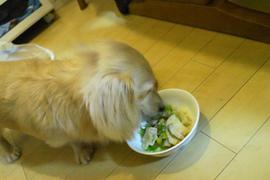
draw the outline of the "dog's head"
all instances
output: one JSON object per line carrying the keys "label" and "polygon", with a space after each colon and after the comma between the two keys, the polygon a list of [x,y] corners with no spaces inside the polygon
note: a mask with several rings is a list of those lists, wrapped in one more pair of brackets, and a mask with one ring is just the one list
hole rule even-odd
{"label": "dog's head", "polygon": [[99,133],[109,139],[117,141],[122,141],[131,138],[135,130],[138,126],[142,117],[149,117],[157,115],[164,107],[163,103],[157,91],[157,82],[149,65],[142,55],[132,48],[124,44],[113,42],[101,42],[92,47],[91,52],[96,55],[89,56],[90,65],[96,64],[95,72],[91,74],[90,82],[85,85],[83,90],[84,96],[84,100],[89,110],[92,122]]}

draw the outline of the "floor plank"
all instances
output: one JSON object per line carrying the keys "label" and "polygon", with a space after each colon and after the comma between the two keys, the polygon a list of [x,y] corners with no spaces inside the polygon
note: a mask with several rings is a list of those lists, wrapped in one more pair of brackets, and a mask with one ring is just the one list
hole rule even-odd
{"label": "floor plank", "polygon": [[28,180],[37,180],[35,179],[44,180],[49,179],[58,180],[62,179],[69,174],[75,164],[74,158],[72,153],[71,148],[67,147],[63,148],[51,148],[44,144],[38,148],[28,156],[22,156],[22,157],[21,161],[24,168],[25,174]]}
{"label": "floor plank", "polygon": [[252,41],[246,40],[230,57],[226,59],[222,65],[218,67],[200,87],[196,89],[194,93],[200,104],[202,112],[205,114],[208,119],[211,119],[216,112],[227,102],[228,102],[233,95],[243,86],[256,71],[260,68],[270,55],[270,46],[265,44]]}
{"label": "floor plank", "polygon": [[134,31],[134,34],[133,34],[128,38],[126,40],[128,43],[129,44],[140,52],[143,53],[152,47],[155,42],[156,42],[175,26],[173,23],[165,22],[157,20],[153,20],[158,22],[153,25],[153,26],[147,29],[144,32]]}
{"label": "floor plank", "polygon": [[209,75],[214,69],[204,65],[191,61],[193,62],[190,62],[177,71],[174,76],[161,87],[161,89],[165,88],[177,88],[186,90],[191,92],[195,90]]}
{"label": "floor plank", "polygon": [[126,144],[118,145],[120,144],[114,144],[100,148],[98,148],[94,157],[90,164],[85,166],[74,166],[74,168],[73,172],[68,175],[65,179],[69,180],[88,179],[104,179],[109,176],[114,169],[119,166],[124,159],[131,153],[131,151]]}
{"label": "floor plank", "polygon": [[0,175],[0,179],[6,180],[4,179],[17,180],[28,180],[26,176],[25,175],[23,167],[21,165],[17,165],[19,166],[13,171],[12,172],[11,174],[7,175],[7,176],[2,178],[2,174]]}
{"label": "floor plank", "polygon": [[157,63],[164,57],[172,50],[182,41],[193,31],[193,28],[186,26],[180,25],[176,25],[166,34],[149,49],[145,54],[146,59],[148,60],[151,66],[153,66]]}
{"label": "floor plank", "polygon": [[216,67],[220,65],[243,41],[243,39],[242,38],[224,34],[218,33],[216,37],[201,50],[193,59],[195,61],[208,65],[212,67]]}
{"label": "floor plank", "polygon": [[170,156],[162,159],[153,157],[146,157],[142,155],[139,155],[134,152],[132,152],[106,179],[109,180],[122,180],[135,179],[146,180],[151,179],[159,174],[159,173],[164,167],[167,164],[172,160],[173,156]]}
{"label": "floor plank", "polygon": [[162,86],[171,78],[175,75],[175,74],[182,66],[191,61],[191,58],[195,56],[203,46],[205,46],[208,42],[212,40],[216,33],[199,29],[196,29],[190,33],[181,43],[177,45],[178,46],[171,51],[170,51],[168,55],[160,60],[153,68],[153,70],[158,80],[160,85]]}
{"label": "floor plank", "polygon": [[167,179],[188,179],[192,180],[203,179],[214,179],[218,174],[234,156],[235,154],[228,150],[223,147],[205,135],[200,132],[197,136],[188,147],[178,154],[173,160],[160,174],[156,179],[158,180]]}
{"label": "floor plank", "polygon": [[222,173],[217,179],[219,180],[234,179],[239,179],[252,180],[257,179],[264,180],[268,180],[270,176],[270,169],[269,165],[270,159],[269,153],[270,149],[270,143],[269,139],[270,135],[270,120],[268,120],[259,131],[255,136],[245,147],[231,163]]}
{"label": "floor plank", "polygon": [[1,180],[8,179],[20,179],[17,177],[21,177],[22,180],[26,179],[23,171],[23,168],[20,162],[15,163],[11,164],[2,164],[2,161],[0,164],[0,178]]}
{"label": "floor plank", "polygon": [[269,81],[270,77],[270,62],[268,61],[236,95],[227,103],[225,107],[221,109],[215,117],[211,120],[209,128],[204,128],[203,131],[223,144],[234,151],[237,152],[246,144],[249,139],[256,131],[270,114],[270,109],[269,105],[270,99],[270,85]]}

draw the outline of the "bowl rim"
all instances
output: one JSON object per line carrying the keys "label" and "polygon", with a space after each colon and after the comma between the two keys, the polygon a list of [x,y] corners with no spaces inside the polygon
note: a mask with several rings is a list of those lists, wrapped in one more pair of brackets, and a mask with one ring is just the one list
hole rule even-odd
{"label": "bowl rim", "polygon": [[198,113],[196,117],[195,118],[194,124],[191,130],[188,134],[189,135],[185,136],[183,140],[182,140],[177,144],[167,149],[160,151],[156,152],[140,151],[136,149],[132,148],[131,144],[130,146],[130,141],[131,140],[127,141],[128,146],[133,150],[138,153],[146,155],[158,155],[167,153],[167,152],[175,150],[175,149],[183,144],[189,139],[190,139],[190,136],[192,136],[193,132],[196,131],[199,122],[200,114],[200,109],[199,104],[195,97],[189,92],[185,90],[176,88],[168,88],[166,89],[162,89],[157,92],[160,93],[161,93],[165,91],[177,91],[188,95],[192,100],[195,104],[195,106],[198,111]]}

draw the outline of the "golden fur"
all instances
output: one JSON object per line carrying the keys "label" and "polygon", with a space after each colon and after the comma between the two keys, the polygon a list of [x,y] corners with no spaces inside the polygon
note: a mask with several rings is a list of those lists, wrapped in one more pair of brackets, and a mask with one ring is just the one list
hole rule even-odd
{"label": "golden fur", "polygon": [[[9,62],[0,62],[0,133],[2,128],[9,128],[35,137],[44,141],[48,144],[55,147],[69,144],[73,147],[77,161],[83,164],[87,164],[91,157],[92,152],[91,143],[96,142],[103,142],[108,140],[117,141],[123,141],[131,138],[134,131],[138,126],[141,117],[155,115],[162,104],[161,100],[156,91],[156,82],[149,64],[145,60],[137,51],[126,45],[114,42],[99,42],[84,50],[78,57],[71,60],[55,61],[35,59],[23,61]],[[8,142],[0,135],[0,145],[6,150],[6,154],[2,155],[5,161],[10,162],[19,158],[20,154],[19,148],[15,147],[10,148]]]}

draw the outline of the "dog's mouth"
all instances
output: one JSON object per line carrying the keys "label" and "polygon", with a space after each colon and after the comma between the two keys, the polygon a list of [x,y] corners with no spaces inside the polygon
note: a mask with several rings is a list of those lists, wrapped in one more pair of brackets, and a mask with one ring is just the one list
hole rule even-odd
{"label": "dog's mouth", "polygon": [[148,123],[152,125],[156,124],[158,118],[156,118],[162,116],[163,112],[158,112],[154,115],[150,116],[152,115],[148,115],[143,112],[141,112],[142,116],[141,119],[142,121],[146,121]]}
{"label": "dog's mouth", "polygon": [[141,112],[141,117],[140,117],[142,121],[147,121],[147,122],[151,120],[151,116],[148,115],[142,111]]}

